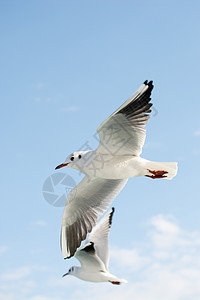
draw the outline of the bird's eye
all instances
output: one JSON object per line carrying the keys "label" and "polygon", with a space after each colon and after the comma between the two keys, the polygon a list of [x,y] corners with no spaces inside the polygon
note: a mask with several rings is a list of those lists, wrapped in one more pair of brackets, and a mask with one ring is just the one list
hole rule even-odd
{"label": "bird's eye", "polygon": [[71,157],[71,161],[75,160],[74,159],[74,157]]}
{"label": "bird's eye", "polygon": [[82,156],[80,155],[78,157],[80,160]]}

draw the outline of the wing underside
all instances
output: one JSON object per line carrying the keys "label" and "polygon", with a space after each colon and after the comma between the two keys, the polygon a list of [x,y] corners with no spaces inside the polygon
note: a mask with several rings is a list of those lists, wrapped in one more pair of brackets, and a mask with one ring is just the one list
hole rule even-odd
{"label": "wing underside", "polygon": [[141,154],[146,135],[146,131],[145,127],[150,117],[152,103],[149,103],[151,99],[150,97],[153,87],[152,81],[148,82],[146,80],[132,97],[131,97],[115,112],[100,125],[97,130],[100,138],[99,143],[100,143],[97,152],[102,154],[125,155],[137,155],[137,156]]}
{"label": "wing underside", "polygon": [[102,260],[106,268],[108,269],[109,257],[109,235],[112,222],[112,220],[114,212],[114,208],[113,208],[107,212],[101,219],[93,229],[91,233],[89,234],[88,238],[88,242],[93,243],[94,245],[97,256]]}
{"label": "wing underside", "polygon": [[70,192],[68,197],[66,205],[64,211],[62,220],[61,239],[61,247],[64,258],[68,258],[74,255],[75,252],[87,235],[92,229],[96,223],[99,215],[104,213],[114,199],[119,193],[126,183],[128,179],[122,180],[109,180],[100,178],[96,178],[90,179],[86,177]]}

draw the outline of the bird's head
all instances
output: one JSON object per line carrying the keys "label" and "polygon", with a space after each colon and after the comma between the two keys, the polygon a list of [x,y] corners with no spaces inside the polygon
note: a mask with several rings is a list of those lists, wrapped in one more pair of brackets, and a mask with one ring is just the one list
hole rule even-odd
{"label": "bird's head", "polygon": [[62,277],[66,277],[64,276],[69,275],[76,276],[78,271],[78,270],[81,268],[77,266],[73,266],[68,270],[69,271],[62,276]]}
{"label": "bird's head", "polygon": [[70,167],[75,168],[75,165],[79,166],[78,165],[82,162],[84,155],[85,151],[78,151],[80,152],[75,152],[70,155],[66,158],[65,162],[59,165],[55,168],[56,170],[64,167]]}

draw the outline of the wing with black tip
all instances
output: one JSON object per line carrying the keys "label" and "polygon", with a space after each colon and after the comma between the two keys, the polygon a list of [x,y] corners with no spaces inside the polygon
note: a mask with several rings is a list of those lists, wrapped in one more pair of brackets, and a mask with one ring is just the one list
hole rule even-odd
{"label": "wing with black tip", "polygon": [[97,131],[100,136],[99,145],[96,151],[102,154],[125,155],[134,155],[138,156],[141,154],[145,139],[146,135],[146,131],[145,127],[150,117],[152,103],[150,103],[151,98],[151,94],[153,87],[153,81],[147,82],[146,80],[135,93],[118,109],[98,127]]}
{"label": "wing with black tip", "polygon": [[109,235],[112,222],[112,220],[114,212],[114,208],[113,208],[107,212],[101,219],[93,229],[91,233],[89,234],[88,238],[88,242],[93,243],[96,253],[98,256],[103,262],[106,268],[107,269],[108,269],[109,257]]}

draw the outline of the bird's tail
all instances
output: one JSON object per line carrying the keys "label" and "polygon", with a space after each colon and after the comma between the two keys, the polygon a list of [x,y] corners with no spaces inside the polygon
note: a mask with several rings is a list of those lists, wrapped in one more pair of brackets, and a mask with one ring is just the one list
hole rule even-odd
{"label": "bird's tail", "polygon": [[178,162],[158,162],[146,161],[145,166],[146,170],[144,175],[153,179],[160,178],[162,178],[170,180],[175,176],[176,176],[178,168],[177,163]]}

